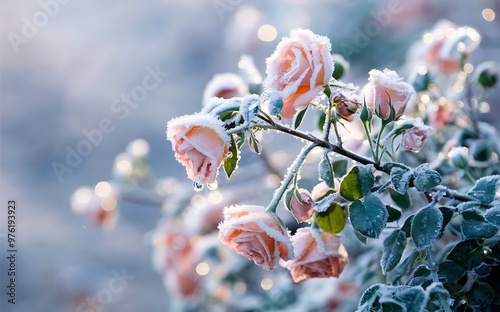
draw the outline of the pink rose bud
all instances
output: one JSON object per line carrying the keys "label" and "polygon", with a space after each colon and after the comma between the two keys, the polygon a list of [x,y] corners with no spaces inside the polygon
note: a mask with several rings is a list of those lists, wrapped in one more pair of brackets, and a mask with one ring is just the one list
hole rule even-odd
{"label": "pink rose bud", "polygon": [[224,73],[220,74],[216,74],[208,83],[205,88],[203,96],[203,106],[206,106],[209,102],[211,98],[215,97],[227,99],[235,97],[243,97],[249,93],[247,84],[243,80],[240,76],[232,73]]}
{"label": "pink rose bud", "polygon": [[393,121],[402,116],[406,107],[410,100],[415,95],[415,91],[411,85],[405,82],[403,82],[396,72],[386,69],[382,72],[374,69],[369,72],[369,83],[365,95],[366,104],[376,113],[376,115],[385,120],[389,119],[391,116],[391,107],[394,111]]}
{"label": "pink rose bud", "polygon": [[338,116],[350,122],[354,119],[354,117],[361,105],[356,94],[348,94],[340,93],[334,97],[333,101],[336,106],[336,112]]}
{"label": "pink rose bud", "polygon": [[197,183],[205,183],[210,184],[215,182],[220,167],[228,155],[229,136],[225,131],[222,121],[211,115],[205,114],[197,114],[195,115],[188,115],[176,118],[170,121],[167,128],[167,139],[171,141],[174,152],[177,160],[186,167],[187,174],[190,179]]}
{"label": "pink rose bud", "polygon": [[298,223],[307,222],[311,222],[315,209],[316,205],[314,200],[312,199],[311,195],[307,190],[303,189],[298,189],[299,196],[297,196],[296,191],[293,191],[292,196],[290,203],[290,208],[292,213],[294,217]]}
{"label": "pink rose bud", "polygon": [[[332,188],[330,188],[325,182],[321,182],[314,186],[311,193],[311,197],[312,197],[314,201],[318,201],[327,195],[328,192],[333,192],[336,190]],[[335,188],[337,189],[339,188],[337,179],[336,181],[335,179]]]}
{"label": "pink rose bud", "polygon": [[224,208],[224,214],[225,220],[219,226],[219,239],[226,245],[242,255],[253,261],[258,265],[268,270],[272,270],[280,258],[286,260],[293,256],[293,248],[286,228],[278,220],[276,215],[266,211],[263,206],[245,205],[242,206],[235,205]]}
{"label": "pink rose bud", "polygon": [[432,128],[428,126],[424,125],[420,119],[416,119],[413,127],[403,132],[401,141],[403,149],[417,153],[421,150],[427,139],[433,132]]}
{"label": "pink rose bud", "polygon": [[293,247],[296,255],[295,259],[285,262],[284,266],[289,270],[292,276],[293,280],[297,283],[305,279],[315,278],[338,277],[343,271],[348,262],[348,257],[347,252],[341,243],[339,237],[333,234],[317,229],[307,227],[298,229],[296,233],[292,238]]}
{"label": "pink rose bud", "polygon": [[334,69],[332,58],[330,53],[331,47],[331,43],[327,37],[316,35],[309,30],[299,29],[291,30],[290,37],[285,37],[278,45],[274,53],[266,60],[267,70],[267,77],[262,84],[271,92],[279,92],[283,100],[283,109],[280,115],[286,118],[291,118],[299,110],[304,108],[323,90],[323,86],[329,83]]}

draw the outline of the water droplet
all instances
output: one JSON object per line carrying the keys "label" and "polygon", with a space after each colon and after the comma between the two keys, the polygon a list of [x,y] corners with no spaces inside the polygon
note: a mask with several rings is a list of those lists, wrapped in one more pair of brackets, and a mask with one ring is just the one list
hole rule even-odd
{"label": "water droplet", "polygon": [[218,184],[216,180],[214,183],[207,184],[208,189],[214,191],[212,190],[216,190],[218,188]]}
{"label": "water droplet", "polygon": [[193,189],[197,192],[199,192],[203,190],[203,185],[196,182],[193,182]]}

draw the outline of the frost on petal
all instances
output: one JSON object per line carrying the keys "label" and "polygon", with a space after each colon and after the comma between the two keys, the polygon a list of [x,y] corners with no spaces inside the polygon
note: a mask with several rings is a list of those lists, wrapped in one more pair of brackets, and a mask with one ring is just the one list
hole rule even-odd
{"label": "frost on petal", "polygon": [[224,73],[220,74],[216,74],[208,83],[205,88],[203,95],[203,106],[207,106],[210,100],[214,97],[227,99],[235,97],[241,97],[249,93],[248,87],[241,77],[233,73]]}

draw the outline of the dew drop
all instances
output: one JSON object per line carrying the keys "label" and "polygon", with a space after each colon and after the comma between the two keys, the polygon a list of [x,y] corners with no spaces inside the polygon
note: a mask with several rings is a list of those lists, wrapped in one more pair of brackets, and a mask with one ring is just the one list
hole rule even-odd
{"label": "dew drop", "polygon": [[216,180],[214,183],[207,184],[208,189],[214,191],[212,190],[216,190],[218,188],[218,184]]}
{"label": "dew drop", "polygon": [[193,189],[197,192],[199,192],[203,190],[203,185],[196,182],[193,182]]}

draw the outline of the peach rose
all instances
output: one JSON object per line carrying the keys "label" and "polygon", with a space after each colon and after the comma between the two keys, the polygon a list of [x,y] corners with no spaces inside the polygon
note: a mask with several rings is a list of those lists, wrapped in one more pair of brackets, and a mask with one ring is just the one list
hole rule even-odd
{"label": "peach rose", "polygon": [[430,113],[430,118],[433,126],[437,129],[442,129],[453,120],[455,114],[455,110],[452,104],[447,103],[445,104],[440,104],[437,109],[438,110],[432,111]]}
{"label": "peach rose", "polygon": [[106,230],[112,230],[116,225],[119,218],[119,213],[117,207],[119,199],[120,201],[121,193],[117,186],[110,183],[110,192],[104,197],[97,196],[94,191],[84,187],[79,189],[72,195],[71,202],[72,209],[76,215],[82,215],[82,216],[100,228]]}
{"label": "peach rose", "polygon": [[178,161],[186,167],[188,177],[195,182],[200,183],[215,183],[218,172],[218,169],[227,157],[229,141],[229,136],[225,131],[222,121],[211,115],[207,114],[197,114],[195,115],[188,115],[176,118],[170,121],[167,128],[167,139],[172,142],[172,147],[175,152],[175,156]]}
{"label": "peach rose", "polygon": [[245,205],[242,206],[235,205],[224,208],[224,214],[225,220],[219,226],[219,239],[226,245],[242,255],[253,261],[258,265],[268,270],[272,270],[280,258],[287,260],[293,256],[293,249],[289,237],[288,232],[282,223],[278,220],[276,215],[266,211],[263,206]]}
{"label": "peach rose", "polygon": [[322,90],[324,85],[328,84],[334,69],[332,58],[330,53],[331,47],[330,40],[326,37],[316,35],[309,30],[299,29],[291,30],[290,37],[285,37],[278,45],[275,51],[266,61],[267,69],[266,68],[267,77],[263,83],[264,87],[268,89],[272,92],[278,92],[283,99],[283,108],[280,116],[287,118],[291,118],[299,110],[306,107],[310,101],[314,99]]}
{"label": "peach rose", "polygon": [[311,195],[307,190],[303,189],[298,189],[299,197],[297,195],[295,191],[293,191],[290,203],[290,207],[292,214],[298,223],[307,222],[311,222],[315,210],[316,204]]}
{"label": "peach rose", "polygon": [[311,192],[311,196],[313,200],[318,201],[327,195],[327,193],[331,191],[335,193],[335,190],[339,190],[340,185],[337,179],[336,180],[335,178],[334,183],[335,188],[330,188],[325,182],[321,182],[314,186]]}
{"label": "peach rose", "polygon": [[402,148],[405,150],[411,151],[416,153],[420,151],[425,143],[427,139],[433,132],[432,128],[428,126],[424,125],[420,119],[416,119],[413,127],[403,132],[401,141],[402,143]]}
{"label": "peach rose", "polygon": [[475,29],[468,27],[458,27],[453,23],[446,20],[440,20],[435,26],[433,30],[430,34],[432,36],[425,52],[425,63],[431,68],[444,74],[448,74],[461,69],[462,63],[462,58],[468,59],[473,51],[476,49],[480,41],[480,36]]}
{"label": "peach rose", "polygon": [[215,97],[227,99],[235,97],[243,97],[249,93],[247,84],[243,80],[241,77],[233,73],[224,73],[220,74],[216,74],[207,84],[204,91],[203,98],[203,105],[206,106],[209,102],[211,98]]}
{"label": "peach rose", "polygon": [[296,255],[296,259],[285,262],[284,266],[289,270],[292,276],[293,280],[297,283],[302,280],[310,278],[316,278],[337,277],[343,272],[344,268],[348,262],[348,255],[338,236],[316,229],[307,227],[305,228],[299,228],[296,233],[292,238],[293,245]]}
{"label": "peach rose", "polygon": [[380,118],[386,120],[390,117],[391,107],[395,110],[394,120],[398,119],[403,113],[410,100],[415,94],[415,90],[410,84],[403,82],[396,72],[386,69],[382,72],[374,69],[369,72],[369,83],[367,88],[365,91],[365,98],[367,106],[371,108]]}

